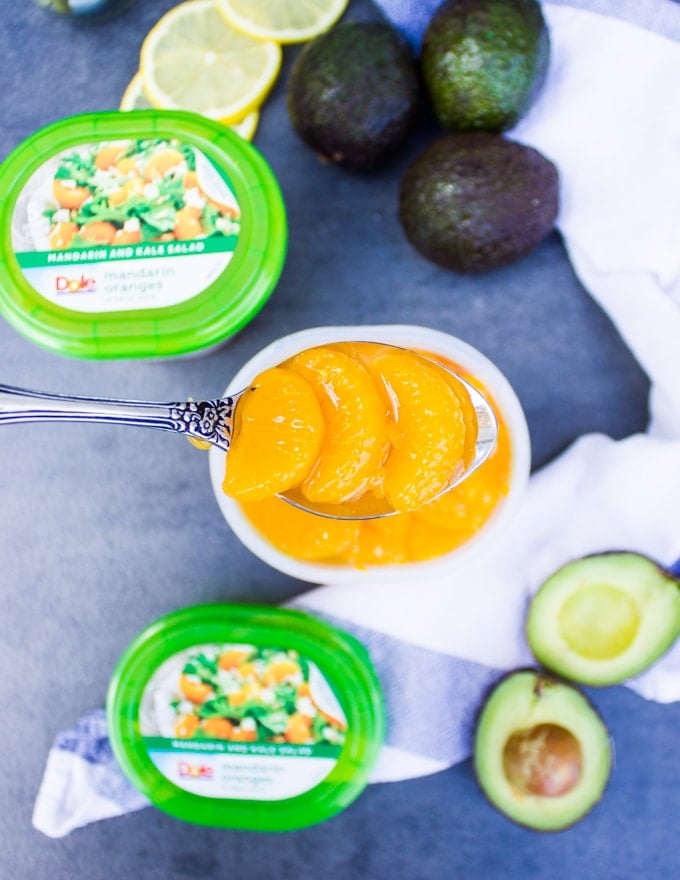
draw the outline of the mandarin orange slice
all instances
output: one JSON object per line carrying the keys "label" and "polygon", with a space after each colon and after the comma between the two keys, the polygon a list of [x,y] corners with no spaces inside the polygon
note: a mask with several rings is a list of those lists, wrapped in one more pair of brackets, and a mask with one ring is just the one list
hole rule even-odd
{"label": "mandarin orange slice", "polygon": [[509,493],[512,463],[512,453],[510,440],[506,430],[501,426],[499,433],[497,447],[488,459],[472,474],[448,492],[418,510],[417,516],[433,526],[442,527],[463,535],[466,541],[487,523],[498,504]]}
{"label": "mandarin orange slice", "polygon": [[461,534],[466,540],[479,530],[488,519],[499,498],[499,494],[487,480],[489,475],[484,472],[485,464],[460,484],[417,511],[420,519],[434,528],[441,528]]}
{"label": "mandarin orange slice", "polygon": [[298,484],[308,473],[316,461],[320,451],[325,429],[322,410],[314,390],[302,376],[285,368],[276,367],[266,370],[258,375],[237,404],[234,436],[231,449],[226,457],[226,468],[223,489],[225,493],[241,500],[257,500],[276,495]]}
{"label": "mandarin orange slice", "polygon": [[207,738],[223,739],[228,740],[233,736],[234,725],[229,719],[220,717],[210,717],[203,720],[201,724],[201,729]]}
{"label": "mandarin orange slice", "polygon": [[116,226],[112,223],[108,221],[96,221],[83,225],[80,230],[80,237],[86,241],[104,245],[108,245],[112,243],[116,230]]}
{"label": "mandarin orange slice", "polygon": [[78,224],[71,222],[59,222],[53,228],[50,234],[50,248],[54,250],[67,248],[72,240],[79,230]]}
{"label": "mandarin orange slice", "polygon": [[[457,395],[462,408],[466,429],[466,447],[464,460],[466,468],[474,457],[478,431],[478,424],[473,402],[466,388],[457,378],[457,375],[465,379],[488,397],[488,391],[483,384],[459,364],[441,355],[424,351],[422,355],[442,365],[448,371],[443,375],[450,376],[452,389]],[[498,413],[495,406],[493,407],[498,418]]]}
{"label": "mandarin orange slice", "polygon": [[344,549],[357,541],[360,527],[359,521],[349,520],[335,520],[306,512],[292,506],[277,496],[260,501],[241,503],[242,510],[256,530],[276,548],[296,559],[306,561],[318,561],[337,557]]}
{"label": "mandarin orange slice", "polygon": [[318,460],[300,487],[304,496],[312,503],[340,504],[366,490],[382,464],[389,447],[386,404],[370,375],[365,368],[343,352],[327,347],[318,347],[301,352],[284,364],[306,379],[315,390],[321,406],[326,426],[326,431]]}
{"label": "mandarin orange slice", "polygon": [[360,569],[377,565],[403,564],[409,561],[407,553],[407,544],[409,525],[409,516],[402,514],[379,519],[368,520],[361,522],[357,538],[339,554],[344,562]]}
{"label": "mandarin orange slice", "polygon": [[186,161],[185,156],[177,150],[169,148],[155,154],[149,159],[144,172],[144,179],[148,182],[156,180],[168,174],[171,170],[180,166]]}
{"label": "mandarin orange slice", "polygon": [[180,738],[192,738],[200,727],[200,719],[195,714],[188,714],[181,717],[176,723],[174,733],[175,737]]}
{"label": "mandarin orange slice", "polygon": [[245,649],[233,648],[223,651],[218,658],[218,668],[224,670],[236,669],[245,662],[252,652],[252,649]]}
{"label": "mandarin orange slice", "polygon": [[469,392],[453,373],[446,369],[441,373],[456,397],[461,409],[465,432],[465,439],[463,453],[463,463],[466,468],[470,465],[475,456],[478,428],[477,414]]}
{"label": "mandarin orange slice", "polygon": [[72,210],[76,210],[80,208],[86,200],[90,198],[92,194],[88,188],[83,186],[78,186],[72,181],[55,178],[52,185],[53,196],[61,208]]}
{"label": "mandarin orange slice", "polygon": [[[465,429],[465,444],[463,458],[465,468],[474,460],[478,431],[478,424],[477,417],[473,402],[467,389],[457,377],[456,373],[465,374],[463,368],[448,359],[426,351],[419,351],[418,354],[425,359],[439,364],[444,368],[441,373],[456,396],[461,407]],[[335,343],[335,346],[363,364],[368,365],[377,356],[384,354],[385,350],[384,346],[378,343],[353,342]]]}
{"label": "mandarin orange slice", "polygon": [[414,512],[410,517],[410,526],[407,541],[409,561],[424,561],[438,557],[450,552],[463,544],[471,536],[466,531],[434,525],[421,517],[420,512]]}
{"label": "mandarin orange slice", "polygon": [[393,429],[391,433],[392,447],[384,468],[383,491],[391,506],[399,512],[415,511],[436,497],[448,484],[462,466],[465,447],[465,425],[461,405],[437,366],[410,352],[387,352],[371,360],[367,368],[385,390],[385,394],[392,402]]}
{"label": "mandarin orange slice", "polygon": [[179,686],[181,692],[184,697],[191,702],[199,704],[203,703],[211,697],[214,693],[211,687],[206,683],[188,676],[183,673],[180,677]]}
{"label": "mandarin orange slice", "polygon": [[125,147],[119,144],[110,144],[101,148],[96,155],[94,162],[95,167],[100,170],[106,170],[115,165],[121,157],[125,150]]}

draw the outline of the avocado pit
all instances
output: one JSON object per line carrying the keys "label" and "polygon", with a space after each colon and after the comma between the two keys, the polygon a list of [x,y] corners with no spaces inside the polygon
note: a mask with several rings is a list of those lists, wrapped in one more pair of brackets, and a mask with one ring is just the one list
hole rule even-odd
{"label": "avocado pit", "polygon": [[543,723],[513,733],[505,745],[503,757],[503,766],[505,774],[512,787],[520,794],[544,797],[558,797],[572,790],[581,778],[583,766],[583,756],[578,740],[566,728],[550,723]]}

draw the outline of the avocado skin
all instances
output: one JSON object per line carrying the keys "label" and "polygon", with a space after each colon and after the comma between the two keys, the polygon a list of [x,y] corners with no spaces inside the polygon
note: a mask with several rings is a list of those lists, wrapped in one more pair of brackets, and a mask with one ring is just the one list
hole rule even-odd
{"label": "avocado skin", "polygon": [[502,131],[512,127],[533,103],[545,79],[550,58],[550,38],[540,5],[534,0],[447,0],[436,12],[427,27],[421,48],[420,65],[435,116],[445,130],[469,130]]}
{"label": "avocado skin", "polygon": [[555,166],[535,149],[495,134],[470,132],[443,136],[432,142],[408,167],[402,179],[399,197],[399,215],[407,238],[422,255],[445,268],[464,273],[488,271],[510,263],[532,251],[553,229],[559,206],[559,177]]}
{"label": "avocado skin", "polygon": [[293,64],[287,88],[287,108],[294,131],[314,150],[336,164],[352,170],[370,169],[400,145],[414,124],[418,111],[421,89],[417,66],[407,46],[389,25],[379,22],[347,22],[314,39],[303,48]]}

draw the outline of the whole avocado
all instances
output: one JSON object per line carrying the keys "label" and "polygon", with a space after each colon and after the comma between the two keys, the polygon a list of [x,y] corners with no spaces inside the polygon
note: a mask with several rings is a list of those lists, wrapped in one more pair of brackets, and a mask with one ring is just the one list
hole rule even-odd
{"label": "whole avocado", "polygon": [[287,106],[291,122],[298,135],[319,154],[347,169],[362,170],[372,168],[402,143],[414,123],[419,106],[420,88],[417,66],[407,46],[390,26],[381,22],[346,22],[307,43],[295,60],[287,86]]}
{"label": "whole avocado", "polygon": [[462,130],[503,131],[513,126],[532,104],[546,76],[550,53],[549,33],[538,0],[445,0],[429,22],[422,43],[420,61],[423,78],[435,115],[445,130]]}
{"label": "whole avocado", "polygon": [[419,252],[432,261],[448,269],[463,272],[476,272],[494,269],[512,262],[534,249],[553,228],[558,210],[559,178],[555,166],[537,150],[493,133],[467,132],[443,136],[431,142],[406,170],[401,183],[399,198],[399,216],[407,237]]}

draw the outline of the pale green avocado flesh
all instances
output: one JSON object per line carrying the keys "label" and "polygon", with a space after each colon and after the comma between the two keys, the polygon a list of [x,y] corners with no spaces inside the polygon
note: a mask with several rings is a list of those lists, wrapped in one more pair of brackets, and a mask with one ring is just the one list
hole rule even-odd
{"label": "pale green avocado flesh", "polygon": [[666,652],[680,635],[680,585],[673,575],[645,556],[630,552],[611,552],[587,556],[564,565],[545,581],[532,600],[527,620],[527,640],[536,659],[547,668],[565,677],[584,684],[599,686],[620,683],[644,671]]}
{"label": "pale green avocado flesh", "polygon": [[596,711],[584,695],[572,685],[531,669],[511,673],[494,688],[482,709],[477,723],[474,745],[474,767],[478,782],[491,804],[513,821],[535,830],[556,831],[569,827],[584,817],[602,797],[610,774],[612,760],[611,741],[606,727]]}

